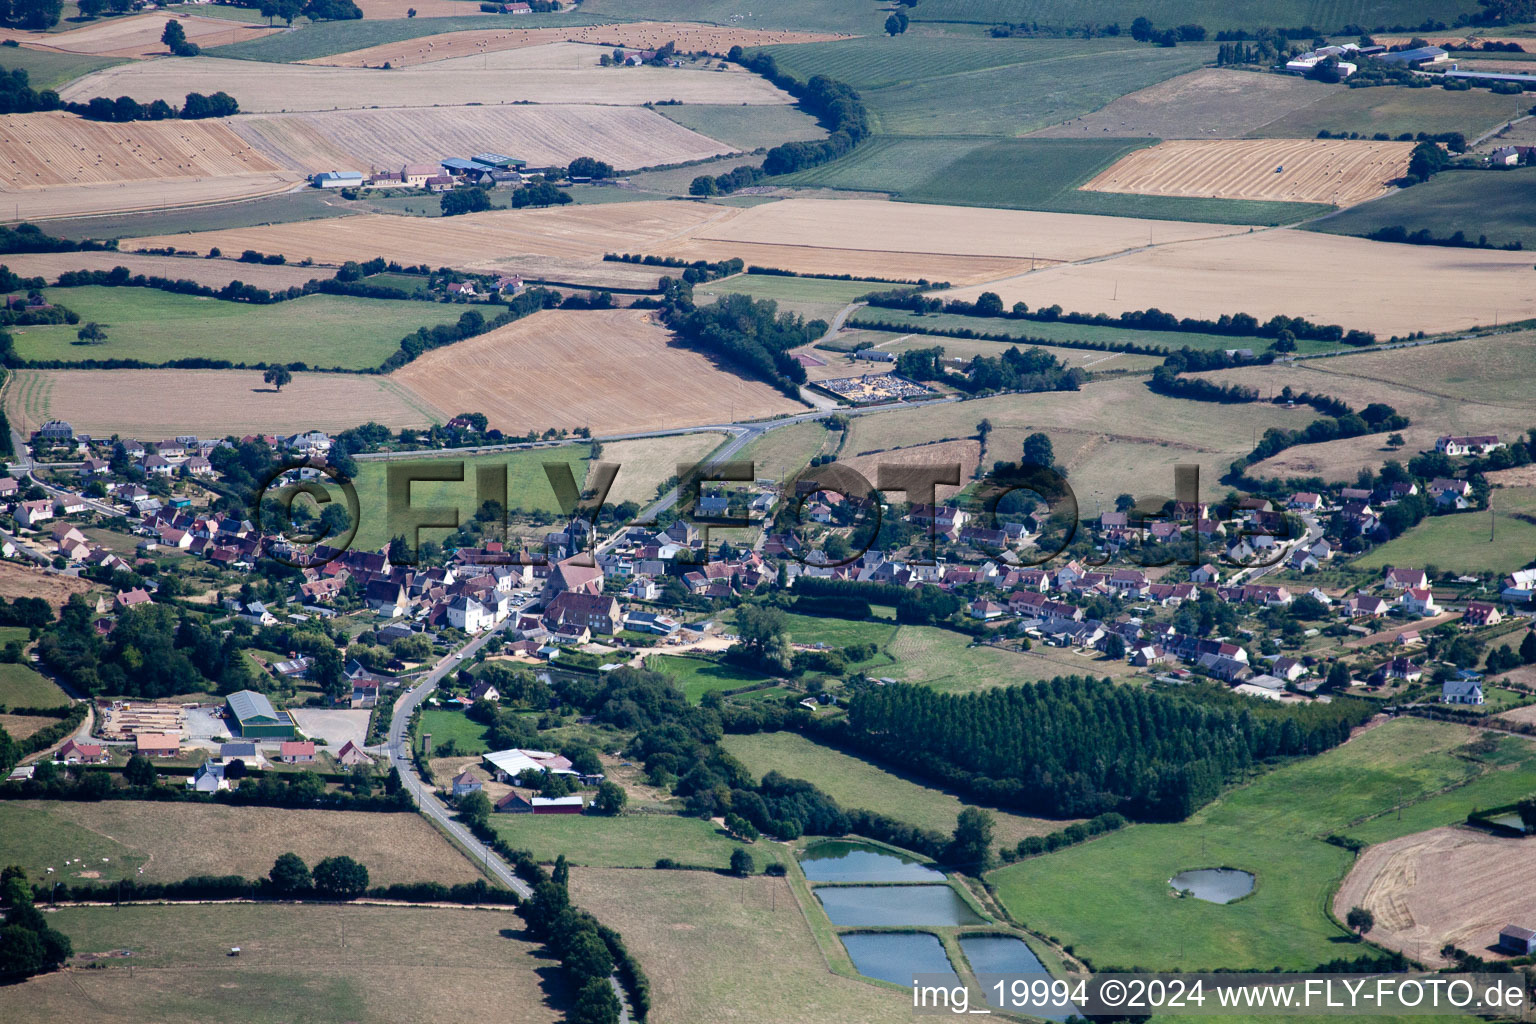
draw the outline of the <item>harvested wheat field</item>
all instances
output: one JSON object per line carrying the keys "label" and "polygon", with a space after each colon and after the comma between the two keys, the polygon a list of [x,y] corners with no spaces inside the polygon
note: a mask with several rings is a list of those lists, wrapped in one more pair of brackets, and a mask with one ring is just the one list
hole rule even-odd
{"label": "harvested wheat field", "polygon": [[[569,42],[613,48],[656,49],[672,41],[680,53],[706,52],[723,56],[734,46],[748,47],[836,40],[847,37],[834,34],[746,29],[690,23],[638,22],[627,24],[557,27],[471,30],[405,40],[304,61],[300,63],[346,67],[378,67],[387,62],[397,67],[513,49]],[[447,0],[452,6],[463,8],[475,5]],[[595,64],[600,54],[594,49],[589,60]],[[365,17],[373,17],[370,5],[364,5]],[[374,0],[376,4],[394,0]]]}
{"label": "harvested wheat field", "polygon": [[114,123],[91,121],[61,111],[0,116],[0,190],[11,191],[59,186],[278,172],[284,168],[253,150],[221,120]]}
{"label": "harvested wheat field", "polygon": [[298,172],[278,172],[114,182],[83,185],[62,185],[3,194],[14,216],[22,220],[40,220],[210,205],[277,194],[300,188],[304,177]]}
{"label": "harvested wheat field", "polygon": [[1404,175],[1414,143],[1340,140],[1185,140],[1166,142],[1129,153],[1080,188],[1089,191],[1232,199],[1327,203],[1344,207],[1376,197],[1390,190],[1392,181]]}
{"label": "harvested wheat field", "polygon": [[89,593],[94,588],[88,581],[75,577],[60,575],[29,567],[20,563],[6,561],[0,563],[0,597],[10,601],[18,597],[36,597],[44,599],[56,607],[64,605],[72,595]]}
{"label": "harvested wheat field", "polygon": [[1536,887],[1529,884],[1532,845],[1526,840],[1493,836],[1462,828],[1445,826],[1369,847],[1360,857],[1333,899],[1333,911],[1341,920],[1353,905],[1372,911],[1376,923],[1368,938],[1435,967],[1448,962],[1438,952],[1447,942],[1483,958],[1499,959],[1505,956],[1494,949],[1503,926],[1536,919]]}
{"label": "harvested wheat field", "polygon": [[1373,331],[1382,339],[1421,330],[1434,333],[1493,323],[1536,318],[1536,290],[1528,253],[1378,243],[1363,239],[1280,229],[1195,242],[1165,244],[1094,263],[1060,266],[946,294],[946,298],[974,299],[983,290],[997,291],[1007,306],[1021,300],[1033,307],[1059,304],[1066,310],[1111,314],[1154,307],[1182,317],[1212,318],[1244,311],[1263,320],[1281,314]]}
{"label": "harvested wheat field", "polygon": [[67,419],[83,432],[132,436],[221,435],[254,432],[294,432],[310,429],[339,431],[373,419],[391,428],[424,427],[447,420],[448,415],[379,375],[295,373],[293,381],[277,393],[262,382],[260,370],[127,369],[123,370],[17,370],[5,390],[5,410],[16,430],[29,431],[49,419]]}
{"label": "harvested wheat field", "polygon": [[227,123],[247,144],[276,163],[313,172],[342,167],[399,169],[405,162],[437,162],[444,154],[492,151],[517,154],[534,166],[564,165],[578,156],[591,156],[623,169],[693,161],[734,152],[733,148],[705,137],[641,106],[546,105],[426,108],[383,111],[349,111],[239,116]]}
{"label": "harvested wheat field", "polygon": [[448,265],[471,270],[517,270],[537,279],[547,269],[564,281],[573,266],[655,284],[657,269],[601,261],[608,252],[648,252],[715,219],[735,215],[735,208],[655,201],[495,212],[429,220],[407,216],[371,215],[125,240],[120,245],[126,250],[173,247],[205,253],[213,246],[232,253],[250,248],[269,253],[283,253],[290,263],[307,258],[326,265],[380,256],[406,264]]}
{"label": "harvested wheat field", "polygon": [[222,19],[181,14],[171,15],[161,13],[111,19],[61,33],[40,33],[0,29],[0,39],[12,38],[32,48],[62,52],[116,57],[143,58],[169,55],[169,48],[160,41],[167,20],[175,20],[180,23],[189,42],[205,47],[219,46],[248,40],[283,31],[279,28]]}
{"label": "harvested wheat field", "polygon": [[471,339],[426,353],[389,377],[434,406],[485,412],[492,426],[517,434],[531,429],[590,427],[597,434],[649,430],[759,418],[803,408],[766,384],[742,378],[717,367],[702,354],[676,344],[648,310],[576,311],[548,310]]}
{"label": "harvested wheat field", "polygon": [[435,18],[461,16],[484,16],[477,3],[466,0],[355,0],[365,19],[386,20],[406,19],[414,9],[418,18]]}
{"label": "harvested wheat field", "polygon": [[841,200],[789,199],[741,210],[737,216],[691,233],[700,240],[819,247],[834,239],[842,249],[929,254],[1071,261],[1101,256],[1148,244],[1149,234],[1158,243],[1211,238],[1247,230],[1241,227],[1112,217],[911,204],[859,199]]}
{"label": "harvested wheat field", "polygon": [[1238,138],[1296,110],[1300,109],[1343,87],[1314,82],[1292,75],[1259,75],[1227,68],[1203,68],[1122,96],[1101,109],[1032,133],[1030,137],[1078,138],[1095,137],[1180,139],[1185,138],[1213,139]]}
{"label": "harvested wheat field", "polygon": [[979,442],[970,438],[859,455],[839,458],[838,463],[855,469],[875,486],[879,486],[879,469],[880,465],[903,466],[959,466],[960,486],[940,485],[936,492],[939,500],[946,500],[956,494],[971,478],[979,463],[981,451]]}
{"label": "harvested wheat field", "polygon": [[313,278],[332,276],[329,270],[292,266],[242,263],[232,259],[187,258],[116,252],[66,252],[62,253],[14,253],[4,255],[3,263],[22,277],[43,277],[50,283],[55,282],[61,273],[69,271],[109,271],[119,266],[128,268],[131,273],[162,277],[174,280],[190,280],[209,287],[220,288],[235,280],[259,287],[273,289],[301,286]]}
{"label": "harvested wheat field", "polygon": [[222,89],[237,98],[244,113],[353,109],[511,104],[535,96],[559,103],[635,105],[674,99],[689,103],[785,104],[791,97],[759,76],[664,68],[590,68],[583,70],[499,70],[471,61],[469,66],[448,66],[447,61],[394,70],[339,68],[200,57],[131,63],[101,70],[71,83],[59,92],[66,101],[127,94],[144,103],[159,98],[179,105],[188,91],[210,93]]}
{"label": "harvested wheat field", "polygon": [[54,717],[26,715],[0,714],[0,727],[12,740],[20,741],[50,726],[57,725],[60,720]]}

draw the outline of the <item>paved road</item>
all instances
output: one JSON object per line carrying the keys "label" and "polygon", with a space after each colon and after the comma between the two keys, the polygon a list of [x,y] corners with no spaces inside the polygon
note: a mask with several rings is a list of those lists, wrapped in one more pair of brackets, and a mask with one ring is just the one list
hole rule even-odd
{"label": "paved road", "polygon": [[488,631],[468,643],[455,655],[451,654],[438,663],[430,673],[397,700],[385,746],[392,766],[398,769],[402,782],[423,813],[437,823],[466,849],[485,865],[487,871],[523,898],[532,897],[532,888],[514,873],[510,865],[453,818],[452,812],[437,796],[432,787],[423,781],[410,757],[407,730],[412,715],[423,699],[448,675],[468,662],[490,637],[515,622],[522,609],[517,609],[496,630]]}

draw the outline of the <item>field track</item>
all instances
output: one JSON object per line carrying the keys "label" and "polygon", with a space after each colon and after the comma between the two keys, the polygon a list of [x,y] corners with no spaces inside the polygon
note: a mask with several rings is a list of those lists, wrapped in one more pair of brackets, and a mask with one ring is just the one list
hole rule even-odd
{"label": "field track", "polygon": [[499,69],[471,59],[469,66],[451,66],[449,61],[394,70],[328,67],[198,57],[164,61],[135,62],[104,69],[71,82],[59,92],[65,101],[82,101],[97,96],[131,95],[142,103],[159,98],[179,105],[188,91],[210,93],[222,89],[237,98],[244,113],[375,108],[433,107],[526,102],[531,96],[558,103],[634,105],[671,100],[690,103],[785,104],[791,98],[764,79],[746,72],[720,73],[674,68]]}
{"label": "field track", "polygon": [[223,19],[181,14],[146,14],[126,18],[113,18],[61,33],[41,33],[0,28],[0,39],[13,39],[32,49],[110,57],[145,58],[169,55],[169,50],[160,40],[166,20],[179,20],[189,41],[204,47],[220,46],[252,39],[282,31],[278,28]]}
{"label": "field track", "polygon": [[1006,305],[1021,300],[1034,307],[1058,303],[1066,310],[1112,314],[1155,307],[1181,317],[1213,318],[1244,311],[1262,320],[1281,314],[1376,332],[1381,339],[1417,331],[1438,332],[1536,318],[1536,288],[1531,288],[1532,262],[1528,253],[1387,244],[1349,237],[1280,229],[1199,241],[1160,245],[1097,262],[1057,267],[958,291],[949,297],[972,299],[983,289],[998,292]]}
{"label": "field track", "polygon": [[1391,181],[1404,175],[1414,143],[1340,140],[1186,140],[1165,142],[1127,154],[1080,188],[1089,191],[1229,199],[1327,203],[1345,207],[1382,195],[1391,188]]}
{"label": "field track", "polygon": [[1447,963],[1438,951],[1448,942],[1483,958],[1504,959],[1493,947],[1501,927],[1536,918],[1536,886],[1511,883],[1528,873],[1531,858],[1527,840],[1491,836],[1466,829],[1446,827],[1414,834],[1370,847],[1360,857],[1333,899],[1334,914],[1342,920],[1352,906],[1364,906],[1376,917],[1369,939],[1431,965]]}
{"label": "field track", "polygon": [[598,434],[657,429],[762,417],[802,408],[772,388],[715,367],[704,355],[672,343],[670,334],[646,311],[572,311],[548,310],[471,339],[426,353],[389,377],[434,407],[486,413],[492,426],[514,434],[534,429],[589,427]]}
{"label": "field track", "polygon": [[238,116],[227,123],[250,146],[282,166],[314,172],[340,167],[394,169],[411,162],[434,162],[449,154],[491,151],[516,154],[535,166],[562,165],[579,156],[591,156],[625,169],[698,160],[734,152],[733,148],[689,130],[652,111],[636,106],[576,106],[542,105],[346,111]]}
{"label": "field track", "polygon": [[[488,29],[446,33],[375,46],[300,62],[341,67],[378,67],[387,61],[396,67],[550,43],[573,42],[653,50],[673,41],[680,52],[705,52],[724,56],[736,44],[745,47],[828,41],[847,37],[832,34],[733,28],[692,23],[638,22],[629,24],[559,27]],[[476,4],[456,2],[452,6],[478,9]],[[594,51],[592,60],[596,63],[599,53]],[[365,17],[370,8],[364,5]]]}
{"label": "field track", "polygon": [[107,373],[91,370],[17,370],[4,391],[6,412],[16,429],[25,432],[52,418],[65,418],[87,432],[150,437],[259,432],[294,432],[309,429],[340,431],[371,419],[393,428],[427,426],[450,417],[381,377],[372,375],[299,373],[278,394],[262,383],[260,370],[126,369]]}

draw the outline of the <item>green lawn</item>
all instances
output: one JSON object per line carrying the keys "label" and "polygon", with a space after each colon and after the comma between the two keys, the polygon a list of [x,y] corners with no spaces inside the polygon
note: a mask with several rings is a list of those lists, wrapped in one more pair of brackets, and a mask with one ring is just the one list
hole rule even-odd
{"label": "green lawn", "polygon": [[811,116],[795,107],[786,105],[738,105],[682,104],[655,107],[656,112],[681,125],[715,140],[746,150],[769,147],[788,141],[819,139],[827,134]]}
{"label": "green lawn", "polygon": [[[966,330],[990,334],[1005,334],[1018,337],[1022,343],[1036,338],[1044,342],[1090,342],[1111,347],[1127,344],[1156,346],[1171,351],[1186,347],[1198,350],[1211,351],[1237,347],[1265,347],[1264,340],[1191,332],[1154,331],[1101,326],[1002,318],[974,317],[948,313],[916,314],[902,310],[863,306],[848,318],[848,326],[921,334],[933,331]],[[1298,352],[1336,351],[1339,345],[1325,342],[1298,341]],[[936,334],[931,343],[942,345],[946,339]]]}
{"label": "green lawn", "polygon": [[[407,460],[371,460],[358,462],[359,472],[354,482],[357,489],[360,521],[354,547],[375,550],[403,531],[405,509],[392,507],[387,491],[388,465],[406,461],[434,467],[463,463],[462,481],[424,481],[411,484],[411,509],[433,507],[458,509],[459,523],[467,522],[482,504],[477,497],[477,470],[481,467],[503,465],[507,468],[506,509],[558,514],[558,504],[543,467],[546,462],[568,464],[578,485],[585,479],[590,447],[585,444],[571,444],[553,448],[462,456],[446,455],[428,459],[413,457]],[[422,528],[421,540],[439,542],[452,531],[448,529]]]}
{"label": "green lawn", "polygon": [[[0,705],[10,708],[23,707],[55,707],[68,703],[65,694],[51,681],[26,665],[13,663],[0,663]],[[0,636],[0,644],[14,638],[25,642],[27,632],[21,629],[18,636]]]}
{"label": "green lawn", "polygon": [[[1479,778],[1461,794],[1480,786],[1478,804],[1512,785],[1488,780],[1514,780],[1505,750],[1479,764],[1455,753],[1470,735],[1466,727],[1401,718],[1365,732],[1347,744],[1310,759],[1292,762],[1236,789],[1180,824],[1139,825],[1085,844],[1000,869],[989,876],[1010,912],[1024,924],[1073,945],[1100,969],[1110,964],[1165,969],[1304,967],[1358,952],[1325,914],[1326,901],[1351,862],[1350,854],[1316,838],[1345,829],[1362,817],[1383,813],[1402,800],[1415,829],[1453,823],[1466,815],[1458,800],[1428,796],[1445,787]],[[1254,894],[1229,906],[1171,898],[1167,880],[1181,869],[1222,866],[1240,868],[1258,876]],[[1399,834],[1395,820],[1367,827],[1373,839]],[[1521,755],[1536,769],[1536,759],[1526,750]]]}
{"label": "green lawn", "polygon": [[221,359],[240,364],[301,362],[317,368],[365,369],[376,366],[398,349],[401,339],[418,328],[455,321],[463,311],[453,306],[401,300],[380,300],[347,296],[313,295],[265,306],[171,293],[152,288],[88,286],[46,289],[46,298],[79,314],[82,323],[97,322],[108,334],[104,344],[83,344],[77,340],[78,326],[62,325],[11,328],[19,356],[34,361],[72,361],[130,359],[157,364],[184,358]]}
{"label": "green lawn", "polygon": [[[669,857],[682,865],[726,868],[732,851],[742,846],[709,821],[667,814],[629,813],[614,818],[595,815],[545,815],[495,813],[491,821],[499,835],[516,848],[526,850],[541,862],[552,862],[563,852],[573,866],[600,867],[652,867],[658,858]],[[758,871],[785,855],[774,845],[760,841],[745,847],[752,852]]]}
{"label": "green lawn", "polygon": [[672,21],[685,19],[713,24],[758,28],[824,32],[875,33],[880,31],[886,15],[884,9],[872,3],[829,4],[815,0],[788,0],[767,6],[744,0],[691,0],[683,9],[673,0],[582,0],[581,12],[596,20],[631,21]]}
{"label": "green lawn", "polygon": [[1333,132],[1357,132],[1368,137],[1381,132],[1394,137],[1405,132],[1462,132],[1470,139],[1510,118],[1513,111],[1525,112],[1530,105],[1517,97],[1497,95],[1486,89],[1451,92],[1436,87],[1413,89],[1395,87],[1344,89],[1330,93],[1321,100],[1267,124],[1251,135],[1268,138],[1313,138],[1321,129]]}
{"label": "green lawn", "polygon": [[[1501,488],[1493,492],[1494,513],[1492,523],[1487,511],[1471,511],[1427,518],[1400,536],[1374,549],[1352,563],[1354,568],[1375,571],[1389,565],[1434,565],[1439,569],[1471,574],[1486,572],[1505,573],[1529,564],[1536,547],[1536,526],[1527,518],[1536,513],[1536,488]],[[1494,539],[1490,542],[1490,526]]]}
{"label": "green lawn", "polygon": [[[893,620],[879,619],[859,621],[828,617],[785,613],[784,618],[788,635],[793,642],[807,644],[823,643],[834,648],[866,643],[874,645],[883,652],[895,636],[897,627]],[[889,658],[881,652],[866,665],[878,666],[889,663]]]}
{"label": "green lawn", "polygon": [[[721,745],[759,778],[770,771],[810,781],[847,808],[874,811],[917,826],[948,834],[954,830],[958,814],[968,803],[949,793],[905,778],[873,762],[826,746],[793,732],[726,735]],[[1039,835],[1064,827],[1067,823],[1012,814],[992,809],[997,845],[1012,847],[1025,836]]]}
{"label": "green lawn", "polygon": [[0,51],[0,66],[9,71],[21,70],[27,73],[30,87],[37,90],[58,89],[73,80],[102,69],[125,62],[123,58],[102,57],[85,54],[64,53],[20,47],[2,47]]}
{"label": "green lawn", "polygon": [[890,289],[890,284],[865,280],[850,281],[760,274],[742,274],[695,286],[695,298],[700,304],[728,294],[746,294],[755,299],[775,301],[782,311],[791,312],[809,319],[831,320],[841,308],[862,294]]}
{"label": "green lawn", "polygon": [[647,669],[669,675],[682,690],[690,703],[698,703],[707,692],[735,689],[769,681],[770,676],[701,658],[670,655],[652,655],[644,661]]}
{"label": "green lawn", "polygon": [[1519,241],[1527,249],[1536,248],[1536,206],[1530,199],[1536,192],[1536,166],[1480,171],[1454,171],[1441,173],[1427,182],[1357,206],[1307,226],[1309,230],[1363,237],[1387,227],[1400,226],[1410,233],[1426,229],[1433,237],[1448,238],[1459,231],[1475,243],[1483,235],[1495,246]]}
{"label": "green lawn", "polygon": [[486,727],[468,717],[463,711],[428,708],[422,710],[416,734],[415,746],[418,751],[422,748],[422,737],[430,733],[432,739],[432,757],[447,756],[443,752],[444,745],[451,740],[455,745],[455,756],[464,756],[485,753],[490,749],[485,737]]}

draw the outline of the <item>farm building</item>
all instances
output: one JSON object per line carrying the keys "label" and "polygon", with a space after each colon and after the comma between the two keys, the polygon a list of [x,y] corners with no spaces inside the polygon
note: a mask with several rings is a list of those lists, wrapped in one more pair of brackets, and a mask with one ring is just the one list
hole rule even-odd
{"label": "farm building", "polygon": [[353,171],[328,171],[318,173],[312,176],[311,182],[314,187],[323,188],[361,187],[365,181],[361,172]]}
{"label": "farm building", "polygon": [[560,797],[533,797],[531,801],[533,814],[579,814],[583,812],[584,806],[583,798],[579,795]]}
{"label": "farm building", "polygon": [[495,153],[480,153],[471,157],[471,162],[481,168],[506,171],[511,170],[520,171],[528,166],[527,161]]}
{"label": "farm building", "polygon": [[1385,63],[1409,65],[1417,65],[1425,63],[1439,63],[1448,59],[1448,53],[1443,49],[1433,46],[1428,46],[1411,49],[1377,54],[1375,58]]}
{"label": "farm building", "polygon": [[242,690],[231,694],[225,699],[241,736],[247,738],[293,739],[297,732],[288,713],[276,711],[265,695],[249,690]]}
{"label": "farm building", "polygon": [[484,760],[496,774],[497,781],[509,781],[530,770],[537,770],[556,774],[577,775],[567,759],[551,752],[514,748],[485,754]]}
{"label": "farm building", "polygon": [[440,167],[449,174],[455,176],[461,176],[472,173],[477,175],[487,168],[470,160],[459,158],[446,158],[440,161]]}
{"label": "farm building", "polygon": [[1502,950],[1520,955],[1526,955],[1536,951],[1536,930],[1514,925],[1510,925],[1501,930],[1498,945]]}
{"label": "farm building", "polygon": [[496,803],[494,810],[505,813],[531,813],[533,809],[532,802],[514,790],[508,793]]}
{"label": "farm building", "polygon": [[1452,79],[1459,79],[1487,83],[1512,83],[1530,87],[1536,87],[1536,75],[1512,73],[1486,72],[1452,70],[1444,73],[1444,77]]}
{"label": "farm building", "polygon": [[401,178],[404,184],[411,187],[424,187],[428,180],[441,172],[438,165],[423,163],[411,163],[403,166],[401,172]]}

